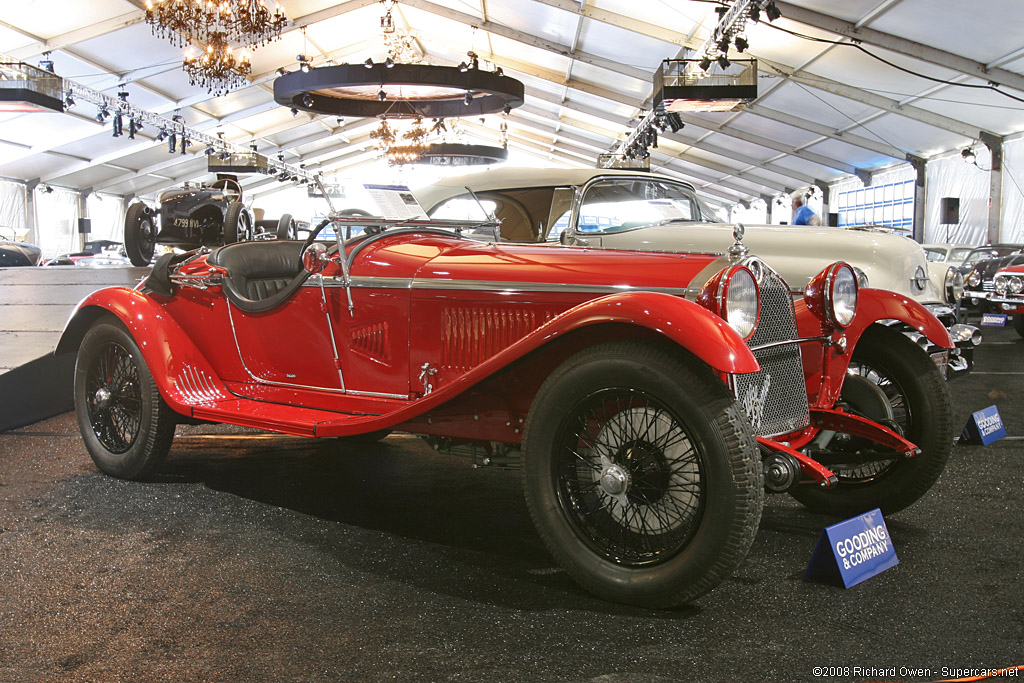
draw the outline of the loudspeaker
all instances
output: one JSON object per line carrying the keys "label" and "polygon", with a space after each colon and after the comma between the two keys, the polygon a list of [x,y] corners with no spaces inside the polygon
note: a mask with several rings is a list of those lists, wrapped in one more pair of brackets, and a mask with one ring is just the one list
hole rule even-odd
{"label": "loudspeaker", "polygon": [[839,216],[838,212],[829,212],[827,215],[827,227],[838,227],[839,223]]}
{"label": "loudspeaker", "polygon": [[78,218],[78,233],[83,235],[91,233],[91,218]]}
{"label": "loudspeaker", "polygon": [[960,199],[957,197],[945,197],[940,199],[940,224],[959,224],[960,220],[959,215],[959,209]]}

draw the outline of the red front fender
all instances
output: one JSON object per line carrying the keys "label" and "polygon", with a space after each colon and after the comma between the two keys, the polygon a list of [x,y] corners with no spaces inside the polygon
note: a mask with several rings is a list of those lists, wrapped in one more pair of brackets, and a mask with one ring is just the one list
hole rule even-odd
{"label": "red front fender", "polygon": [[859,294],[857,312],[851,325],[846,331],[848,342],[855,342],[870,325],[880,320],[891,319],[899,320],[911,326],[935,344],[951,350],[955,346],[945,327],[934,315],[918,302],[888,290],[872,289],[862,289]]}
{"label": "red front fender", "polygon": [[898,320],[912,327],[937,346],[953,349],[954,344],[943,324],[920,303],[888,290],[866,288],[860,290],[856,314],[850,326],[844,330],[833,330],[812,314],[802,300],[795,302],[799,335],[806,338],[827,336],[836,341],[845,336],[845,351],[838,345],[825,345],[819,342],[805,343],[802,348],[807,389],[813,405],[820,408],[831,408],[839,396],[852,353],[861,337],[869,327],[882,320]]}
{"label": "red front fender", "polygon": [[91,323],[105,311],[116,316],[128,329],[138,346],[164,400],[176,411],[190,415],[192,405],[217,401],[231,397],[206,359],[176,321],[161,306],[139,291],[127,288],[113,287],[96,291],[79,303],[65,327],[55,353],[75,352]]}
{"label": "red front fender", "polygon": [[642,326],[657,332],[672,340],[718,371],[734,374],[756,372],[761,368],[739,334],[722,319],[698,304],[674,295],[651,292],[631,292],[605,296],[576,306],[538,330],[524,341],[538,334],[544,342],[557,336],[590,325],[605,323],[622,323]]}

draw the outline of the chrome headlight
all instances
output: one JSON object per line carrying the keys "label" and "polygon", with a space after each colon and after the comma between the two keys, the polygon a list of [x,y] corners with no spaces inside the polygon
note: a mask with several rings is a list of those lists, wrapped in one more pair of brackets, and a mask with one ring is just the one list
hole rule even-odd
{"label": "chrome headlight", "polygon": [[745,340],[752,335],[758,321],[759,309],[759,291],[753,274],[746,268],[737,269],[726,285],[724,305],[725,319]]}
{"label": "chrome headlight", "polygon": [[962,274],[956,267],[950,267],[947,271],[944,280],[944,286],[947,303],[955,303],[963,297],[965,292],[964,279]]}
{"label": "chrome headlight", "polygon": [[1019,277],[1010,277],[1009,280],[1008,288],[1011,294],[1020,294],[1024,288],[1024,281]]}
{"label": "chrome headlight", "polygon": [[971,270],[971,271],[966,279],[967,284],[972,287],[978,287],[981,283],[982,279],[980,275],[977,270]]}
{"label": "chrome headlight", "polygon": [[1009,278],[1007,276],[997,275],[994,280],[994,290],[997,294],[1001,295],[1005,295],[1008,289],[1008,282]]}
{"label": "chrome headlight", "polygon": [[919,293],[925,291],[929,279],[924,266],[919,265],[915,271],[914,276],[911,281],[912,284]]}
{"label": "chrome headlight", "polygon": [[760,311],[760,293],[756,278],[748,267],[741,265],[735,265],[721,271],[704,285],[697,299],[698,303],[724,319],[744,340],[749,339],[756,330]]}
{"label": "chrome headlight", "polygon": [[844,328],[851,324],[856,313],[858,297],[858,281],[853,269],[848,263],[836,262],[822,271],[812,279],[805,290],[804,299],[809,309],[817,317],[835,327]]}

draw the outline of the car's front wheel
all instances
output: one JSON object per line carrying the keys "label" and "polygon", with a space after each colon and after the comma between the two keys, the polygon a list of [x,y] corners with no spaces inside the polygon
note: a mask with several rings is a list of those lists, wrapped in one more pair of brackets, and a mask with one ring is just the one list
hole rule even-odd
{"label": "car's front wheel", "polygon": [[922,497],[937,481],[951,453],[954,435],[953,411],[948,383],[925,351],[901,333],[876,325],[868,329],[857,343],[844,384],[842,399],[851,411],[887,425],[918,446],[922,452],[910,459],[859,438],[842,435],[835,436],[819,460],[838,476],[838,486],[828,490],[807,486],[794,489],[792,495],[810,509],[846,517],[877,508],[887,515],[902,510]]}
{"label": "car's front wheel", "polygon": [[252,224],[249,213],[245,209],[244,204],[240,201],[234,201],[229,204],[225,212],[223,231],[224,244],[230,244],[242,241],[252,239]]}
{"label": "car's front wheel", "polygon": [[291,214],[283,214],[280,218],[277,224],[275,232],[276,238],[280,240],[293,240],[297,238],[296,226]]}
{"label": "car's front wheel", "polygon": [[591,592],[608,600],[661,609],[689,601],[711,590],[737,568],[746,555],[758,527],[763,501],[763,476],[756,446],[749,425],[725,386],[710,369],[676,349],[644,342],[611,342],[583,350],[560,365],[539,390],[527,420],[523,445],[526,497],[530,513],[548,550],[575,580]]}
{"label": "car's front wheel", "polygon": [[124,237],[125,251],[133,265],[142,267],[149,265],[154,254],[156,241],[156,228],[152,212],[144,203],[136,202],[129,206],[125,216]]}
{"label": "car's front wheel", "polygon": [[169,450],[174,434],[175,424],[174,413],[163,400],[134,339],[119,321],[107,315],[97,321],[86,334],[78,351],[74,380],[74,398],[77,420],[87,449],[95,464],[106,474],[125,479],[142,479],[153,473],[163,462]]}

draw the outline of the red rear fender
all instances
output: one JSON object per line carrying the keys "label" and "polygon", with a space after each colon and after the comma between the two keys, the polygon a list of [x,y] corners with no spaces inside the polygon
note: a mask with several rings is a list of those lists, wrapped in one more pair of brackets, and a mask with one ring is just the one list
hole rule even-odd
{"label": "red rear fender", "polygon": [[90,326],[105,313],[113,314],[126,326],[136,342],[164,400],[176,411],[190,415],[192,406],[199,403],[221,400],[230,396],[206,359],[178,323],[165,309],[141,292],[126,288],[107,288],[91,294],[78,305],[65,327],[55,353],[75,352]]}

